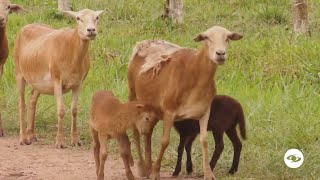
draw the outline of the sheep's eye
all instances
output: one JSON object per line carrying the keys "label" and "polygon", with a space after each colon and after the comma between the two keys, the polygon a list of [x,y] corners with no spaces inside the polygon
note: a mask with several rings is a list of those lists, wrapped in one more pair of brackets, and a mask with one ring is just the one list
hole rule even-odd
{"label": "sheep's eye", "polygon": [[146,117],[146,121],[149,121],[149,119],[150,118]]}
{"label": "sheep's eye", "polygon": [[97,15],[96,20],[99,20],[99,17]]}
{"label": "sheep's eye", "polygon": [[10,5],[8,5],[7,10],[11,8]]}
{"label": "sheep's eye", "polygon": [[82,21],[80,18],[80,17],[75,18],[80,21]]}

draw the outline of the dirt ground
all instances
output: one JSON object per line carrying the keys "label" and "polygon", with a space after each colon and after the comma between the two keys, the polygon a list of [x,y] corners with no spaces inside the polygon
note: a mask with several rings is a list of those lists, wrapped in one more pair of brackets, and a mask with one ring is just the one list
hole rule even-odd
{"label": "dirt ground", "polygon": [[[71,147],[64,149],[55,149],[53,145],[44,145],[41,141],[28,146],[20,146],[18,137],[0,137],[0,179],[3,180],[75,180],[91,180],[96,178],[95,173],[95,164],[92,152],[84,149]],[[109,155],[105,167],[105,179],[114,180],[120,180],[127,179],[125,175],[124,166],[120,157],[115,155]],[[161,179],[172,179],[169,172],[161,172]],[[180,177],[174,179],[197,179],[192,177]],[[136,168],[132,167],[133,174],[136,176]]]}

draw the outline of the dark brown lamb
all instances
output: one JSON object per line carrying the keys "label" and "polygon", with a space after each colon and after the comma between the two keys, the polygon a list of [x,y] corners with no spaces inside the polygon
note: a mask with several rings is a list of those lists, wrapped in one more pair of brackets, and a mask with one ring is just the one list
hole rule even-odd
{"label": "dark brown lamb", "polygon": [[[212,131],[213,136],[215,141],[215,148],[210,164],[211,169],[213,170],[224,148],[223,135],[225,131],[231,141],[233,145],[234,149],[234,153],[233,162],[229,173],[233,174],[238,171],[238,167],[242,145],[237,133],[236,127],[239,123],[240,133],[242,138],[246,139],[245,119],[242,107],[240,103],[236,100],[228,96],[222,95],[216,95],[213,100],[211,104],[211,109],[210,116],[208,124],[208,131]],[[178,148],[178,158],[177,162],[173,176],[178,176],[181,170],[181,164],[184,147],[187,153],[187,158],[186,167],[187,173],[192,173],[193,169],[192,168],[191,147],[194,140],[200,132],[199,124],[197,120],[187,119],[188,120],[179,121],[174,123],[174,126],[180,136],[180,142]]]}

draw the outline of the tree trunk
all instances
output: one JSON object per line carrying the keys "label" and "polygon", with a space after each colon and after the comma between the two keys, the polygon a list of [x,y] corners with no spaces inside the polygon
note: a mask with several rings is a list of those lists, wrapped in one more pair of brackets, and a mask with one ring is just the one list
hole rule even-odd
{"label": "tree trunk", "polygon": [[61,11],[70,11],[71,10],[69,2],[69,0],[58,0],[58,10]]}
{"label": "tree trunk", "polygon": [[308,13],[307,4],[306,0],[292,0],[292,4],[293,20],[294,32],[297,33],[302,33],[304,34],[309,32]]}
{"label": "tree trunk", "polygon": [[165,0],[164,7],[164,15],[163,13],[162,18],[170,17],[173,21],[173,22],[178,23],[182,23],[183,19],[184,12],[183,11],[183,1],[181,0]]}

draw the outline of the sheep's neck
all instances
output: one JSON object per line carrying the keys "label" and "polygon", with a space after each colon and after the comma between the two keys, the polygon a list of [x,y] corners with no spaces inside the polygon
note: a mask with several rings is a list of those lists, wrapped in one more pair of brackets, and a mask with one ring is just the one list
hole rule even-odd
{"label": "sheep's neck", "polygon": [[[197,64],[196,67],[199,67],[199,70],[202,78],[205,78],[205,79],[203,80],[211,81],[215,78],[215,74],[217,69],[217,65],[207,56],[208,52],[208,48],[205,46],[198,52],[197,57],[195,63]],[[206,78],[205,77],[208,77]]]}
{"label": "sheep's neck", "polygon": [[[74,53],[75,58],[77,60],[83,61],[85,59],[88,52],[90,42],[89,40],[85,40],[81,39],[78,33],[78,29],[74,30],[71,41],[69,41],[71,47],[73,47]],[[78,43],[75,43],[76,42]]]}
{"label": "sheep's neck", "polygon": [[0,27],[0,43],[3,44],[3,43],[6,39],[5,25],[4,27]]}
{"label": "sheep's neck", "polygon": [[5,29],[5,27],[0,27],[0,65],[4,63],[5,62],[1,62],[2,60],[7,58],[8,54],[8,47],[6,34]]}

